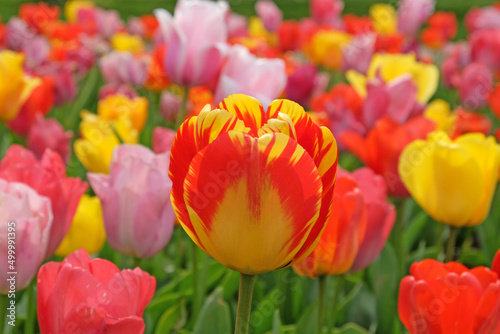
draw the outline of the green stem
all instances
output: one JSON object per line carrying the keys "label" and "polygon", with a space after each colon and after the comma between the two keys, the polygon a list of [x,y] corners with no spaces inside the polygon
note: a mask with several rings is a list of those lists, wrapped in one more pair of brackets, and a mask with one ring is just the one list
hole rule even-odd
{"label": "green stem", "polygon": [[329,323],[330,331],[335,327],[335,322],[337,310],[339,303],[340,297],[343,287],[344,280],[343,275],[338,275],[334,286],[334,293],[332,301],[332,309],[331,322]]}
{"label": "green stem", "polygon": [[240,278],[239,293],[237,310],[235,330],[235,334],[247,334],[249,329],[250,316],[252,303],[253,289],[255,281],[255,275],[247,275],[240,272]]}
{"label": "green stem", "polygon": [[402,278],[404,275],[404,263],[405,259],[403,239],[405,223],[404,221],[405,211],[405,199],[398,199],[395,204],[396,208],[396,218],[393,230],[392,237],[392,243],[395,251],[397,255],[398,263],[398,278]]}
{"label": "green stem", "polygon": [[197,319],[201,306],[201,302],[199,288],[199,281],[200,277],[199,274],[198,251],[198,247],[193,241],[192,244],[192,249],[193,271],[193,319]]}
{"label": "green stem", "polygon": [[458,232],[458,228],[454,226],[450,226],[449,232],[449,236],[447,244],[445,262],[449,262],[453,260],[455,248]]}
{"label": "green stem", "polygon": [[323,275],[318,277],[319,283],[318,298],[319,302],[318,311],[318,322],[317,333],[320,334],[322,333],[323,326],[324,322],[325,308],[325,300],[327,289],[327,275]]}
{"label": "green stem", "polygon": [[444,241],[445,229],[445,225],[443,224],[438,224],[440,225],[439,230],[437,242],[436,246],[438,250],[437,255],[437,259],[439,262],[441,258],[442,260],[441,256],[444,252]]}
{"label": "green stem", "polygon": [[187,111],[188,97],[189,87],[185,85],[184,90],[182,100],[181,108],[177,116],[175,127],[177,129],[181,126],[186,116]]}
{"label": "green stem", "polygon": [[69,112],[66,116],[66,129],[70,129],[74,131],[78,130],[77,125],[80,113],[85,106],[98,85],[97,85],[100,75],[99,69],[95,66],[90,69],[88,73],[84,83],[80,90],[76,99],[72,104],[72,107]]}
{"label": "green stem", "polygon": [[1,294],[0,295],[0,332],[3,333],[4,333],[5,322],[7,315],[7,309],[9,302],[7,295]]}
{"label": "green stem", "polygon": [[31,334],[35,332],[34,328],[35,326],[36,308],[36,279],[34,278],[29,285],[26,292],[28,297],[27,308],[27,316],[24,333],[27,334]]}

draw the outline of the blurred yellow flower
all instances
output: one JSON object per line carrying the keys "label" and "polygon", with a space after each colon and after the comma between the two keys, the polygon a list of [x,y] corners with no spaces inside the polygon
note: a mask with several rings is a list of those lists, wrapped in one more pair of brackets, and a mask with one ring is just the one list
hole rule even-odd
{"label": "blurred yellow flower", "polygon": [[423,104],[427,103],[436,91],[439,83],[439,69],[433,64],[427,64],[417,61],[414,54],[375,54],[372,59],[366,76],[353,70],[346,71],[346,75],[347,79],[362,98],[367,95],[366,86],[367,81],[373,79],[379,72],[384,82],[389,82],[403,75],[411,75],[413,81],[417,87],[417,101]]}
{"label": "blurred yellow flower", "polygon": [[94,7],[94,5],[92,1],[82,0],[70,0],[65,3],[64,8],[64,13],[67,21],[70,22],[76,22],[77,20],[77,15],[79,10],[82,9],[90,9]]}
{"label": "blurred yellow flower", "polygon": [[90,254],[98,253],[104,245],[106,238],[101,205],[98,197],[92,197],[86,194],[84,194],[81,198],[75,215],[72,222],[71,227],[56,251],[55,254],[64,257],[78,249],[83,248]]}
{"label": "blurred yellow flower", "polygon": [[372,20],[374,29],[376,33],[383,34],[391,34],[397,32],[397,13],[393,6],[386,4],[373,4],[369,10],[369,14]]}
{"label": "blurred yellow flower", "polygon": [[12,120],[16,116],[23,104],[28,98],[35,87],[39,85],[42,81],[38,78],[32,78],[25,75],[23,68],[24,57],[23,54],[8,50],[2,50],[0,53],[0,122],[6,122]]}
{"label": "blurred yellow flower", "polygon": [[488,216],[493,196],[498,180],[498,173],[500,166],[500,147],[492,136],[488,137],[480,133],[468,133],[452,141],[444,131],[436,131],[429,134],[427,140],[417,140],[409,144],[403,151],[399,160],[399,174],[404,184],[417,203],[434,219],[439,222],[459,227],[478,225]]}
{"label": "blurred yellow flower", "polygon": [[457,120],[457,115],[451,112],[451,108],[448,102],[441,99],[436,99],[430,102],[424,112],[424,116],[429,119],[436,123],[436,130],[441,130],[445,132],[450,135],[452,134],[455,125]]}
{"label": "blurred yellow flower", "polygon": [[143,52],[145,48],[143,40],[138,36],[134,35],[130,35],[126,33],[118,33],[113,35],[110,41],[113,48],[117,51],[128,51],[132,53],[138,53]]}
{"label": "blurred yellow flower", "polygon": [[132,99],[120,94],[116,94],[114,95],[110,95],[98,102],[98,106],[97,113],[101,119],[109,121],[114,121],[122,117],[130,119],[132,123],[133,128],[140,132],[144,126],[147,119],[148,111],[148,100],[143,97],[136,97]]}
{"label": "blurred yellow flower", "polygon": [[82,122],[80,124],[80,130],[81,138],[77,139],[74,144],[75,154],[87,170],[96,173],[109,173],[109,164],[111,160],[113,149],[122,142],[134,144],[138,142],[138,131],[132,127],[132,123],[130,119],[125,117],[121,117],[113,121],[107,121],[87,111],[81,111]]}
{"label": "blurred yellow flower", "polygon": [[337,70],[342,67],[343,59],[343,47],[349,43],[352,38],[351,35],[344,32],[331,30],[324,30],[316,33],[311,40],[310,44],[304,48],[305,53],[310,57],[313,62],[331,70]]}

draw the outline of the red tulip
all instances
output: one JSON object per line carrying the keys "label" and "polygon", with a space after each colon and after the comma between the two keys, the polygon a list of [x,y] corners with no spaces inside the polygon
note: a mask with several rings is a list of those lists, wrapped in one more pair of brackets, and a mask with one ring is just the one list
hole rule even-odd
{"label": "red tulip", "polygon": [[355,35],[359,34],[364,35],[373,32],[373,25],[372,21],[370,17],[364,16],[359,17],[353,14],[345,14],[343,18],[346,30],[349,34]]}
{"label": "red tulip", "polygon": [[491,110],[495,116],[499,119],[500,119],[500,85],[497,85],[490,94],[488,98],[488,104]]}
{"label": "red tulip", "polygon": [[494,258],[492,266],[492,270],[498,274],[500,278],[500,249],[499,249],[496,254],[495,258]]}
{"label": "red tulip", "polygon": [[299,22],[290,20],[288,21],[283,21],[279,27],[277,32],[279,39],[278,37],[279,48],[282,52],[298,50],[301,46],[300,42],[301,42],[299,37],[301,32],[300,31],[301,28]]}
{"label": "red tulip", "polygon": [[470,54],[472,62],[477,62],[485,64],[490,69],[496,71],[500,71],[500,29],[485,29],[474,32],[470,35],[469,40],[471,52]]}
{"label": "red tulip", "polygon": [[403,149],[411,142],[416,139],[425,139],[428,133],[434,130],[435,123],[422,116],[411,118],[404,126],[397,123],[397,122],[388,117],[383,118],[377,122],[372,130],[364,138],[359,134],[353,131],[345,131],[339,135],[340,141],[344,144],[346,148],[357,156],[369,167],[376,173],[384,177],[388,187],[390,195],[398,197],[406,197],[410,195],[402,183],[398,173],[398,159]]}
{"label": "red tulip", "polygon": [[54,80],[50,77],[44,77],[41,82],[31,93],[28,99],[24,103],[16,117],[6,125],[15,133],[21,135],[26,135],[36,120],[38,116],[45,116],[53,106],[55,101],[54,90]]}
{"label": "red tulip", "polygon": [[410,275],[405,277],[400,284],[399,297],[399,315],[403,323],[411,334],[448,334],[452,333],[469,334],[500,334],[500,281],[496,273],[485,267],[477,267],[470,270],[458,262],[450,262],[446,264],[430,259],[426,259],[411,266]]}
{"label": "red tulip", "polygon": [[132,270],[128,269],[121,271],[111,262],[101,259],[91,259],[84,249],[80,249],[66,257],[62,263],[50,262],[43,265],[38,274],[38,295],[37,300],[38,318],[41,334],[63,334],[78,333],[115,334],[130,333],[139,334],[144,332],[145,326],[142,316],[145,308],[152,298],[156,287],[156,279],[138,268]]}
{"label": "red tulip", "polygon": [[66,177],[65,165],[60,155],[50,150],[46,150],[39,162],[32,152],[18,145],[12,145],[8,150],[0,165],[0,178],[4,179],[11,182],[20,182],[26,184],[32,188],[39,194],[47,197],[51,200],[53,216],[53,223],[50,232],[49,242],[45,256],[46,259],[53,254],[67,232],[69,228],[81,197],[87,188],[87,184],[78,178],[70,178]]}
{"label": "red tulip", "polygon": [[58,6],[52,6],[42,2],[40,3],[26,3],[21,5],[19,11],[19,17],[26,22],[29,26],[31,28],[37,32],[41,32],[46,24],[50,22],[57,21],[60,14],[60,10]]}
{"label": "red tulip", "polygon": [[453,139],[467,133],[478,132],[487,135],[491,132],[492,127],[492,123],[490,119],[485,115],[475,112],[468,111],[460,107],[459,107],[453,112],[456,114],[457,118],[451,137]]}

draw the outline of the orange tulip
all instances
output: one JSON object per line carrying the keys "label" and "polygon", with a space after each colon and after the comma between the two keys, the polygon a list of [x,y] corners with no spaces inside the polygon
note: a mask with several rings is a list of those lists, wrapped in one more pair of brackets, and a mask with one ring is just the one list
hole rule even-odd
{"label": "orange tulip", "polygon": [[226,267],[248,275],[258,274],[286,267],[303,259],[314,249],[325,226],[331,209],[337,165],[337,145],[332,133],[326,128],[315,125],[301,106],[288,100],[275,100],[265,112],[262,104],[254,98],[244,95],[232,95],[222,101],[215,110],[205,107],[198,116],[187,119],[178,130],[172,147],[169,174],[173,184],[171,198],[177,216],[183,228],[197,245]]}

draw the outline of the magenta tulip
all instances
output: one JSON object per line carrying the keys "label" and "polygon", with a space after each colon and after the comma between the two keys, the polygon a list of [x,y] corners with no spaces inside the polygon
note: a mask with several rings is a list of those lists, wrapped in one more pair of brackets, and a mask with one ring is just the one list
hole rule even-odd
{"label": "magenta tulip", "polygon": [[472,63],[467,65],[462,73],[459,88],[459,93],[460,99],[464,106],[469,109],[477,109],[486,105],[488,96],[493,89],[493,73],[487,66],[481,63]]}
{"label": "magenta tulip", "polygon": [[35,155],[39,159],[41,159],[46,149],[50,149],[58,153],[66,163],[69,161],[70,149],[70,144],[69,142],[72,137],[72,131],[65,131],[61,124],[55,119],[47,119],[40,116],[30,130],[27,140],[27,146]]}
{"label": "magenta tulip", "polygon": [[143,258],[153,256],[165,247],[171,236],[174,225],[175,215],[170,200],[170,194],[172,183],[168,177],[169,153],[156,155],[148,148],[138,145],[129,145],[125,144],[116,147],[113,152],[109,175],[88,173],[88,178],[94,191],[101,201],[102,205],[105,228],[108,241],[112,248],[124,254]]}

